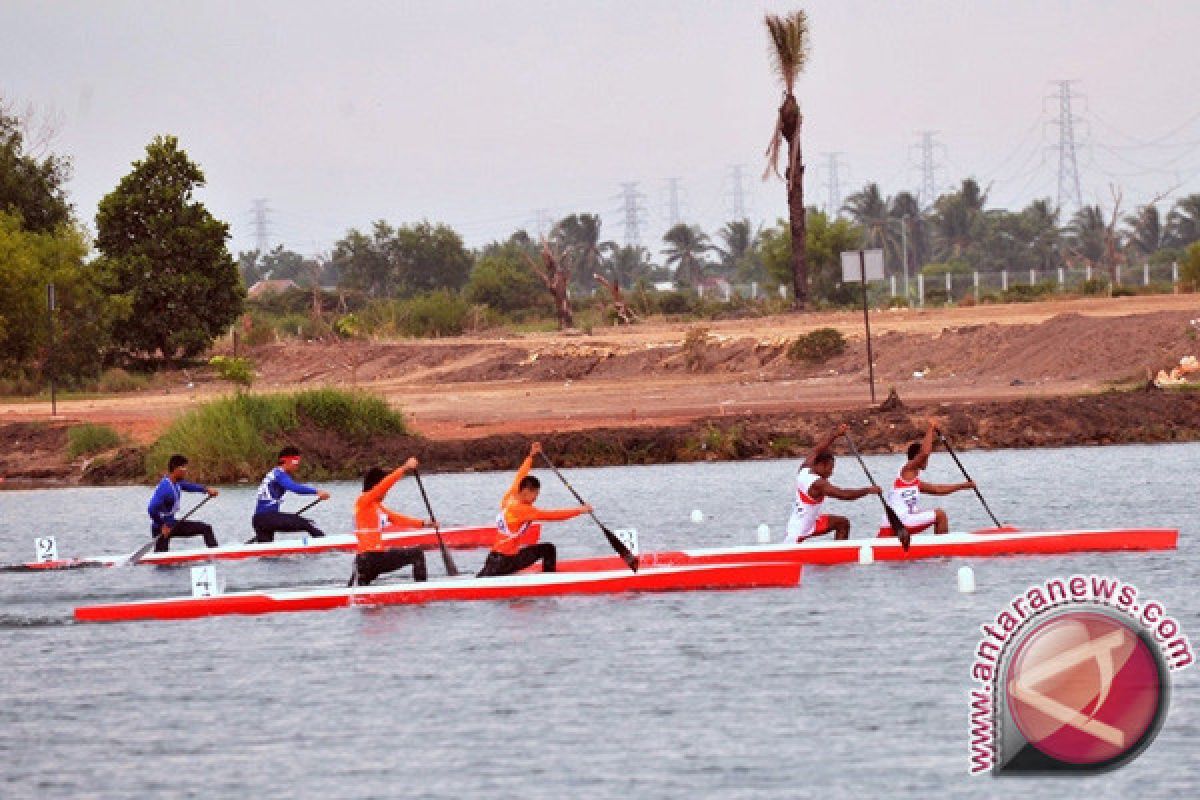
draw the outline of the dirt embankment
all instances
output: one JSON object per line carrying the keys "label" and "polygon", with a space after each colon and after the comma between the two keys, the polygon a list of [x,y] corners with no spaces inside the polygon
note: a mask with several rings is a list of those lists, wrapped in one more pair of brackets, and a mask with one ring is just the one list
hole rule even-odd
{"label": "dirt embankment", "polygon": [[[1072,397],[1031,398],[1004,402],[910,406],[888,411],[877,408],[806,413],[733,416],[702,419],[678,425],[608,428],[549,433],[539,438],[564,466],[599,466],[804,456],[814,441],[840,422],[851,422],[860,448],[867,452],[898,452],[921,435],[929,415],[940,417],[945,431],[961,449],[1041,447],[1200,440],[1200,392],[1177,392],[1148,389]],[[530,437],[522,434],[494,434],[472,439],[430,439],[410,435],[390,437],[359,445],[321,431],[302,431],[293,441],[305,451],[310,476],[355,479],[371,465],[394,465],[415,454],[429,471],[449,472],[512,468],[527,448]],[[126,448],[110,458],[72,464],[65,459],[65,434],[62,426],[28,428],[11,425],[0,426],[0,439],[20,437],[46,455],[33,470],[0,461],[0,468],[10,469],[5,485],[11,488],[33,485],[90,485],[139,482],[144,477],[142,448]]]}

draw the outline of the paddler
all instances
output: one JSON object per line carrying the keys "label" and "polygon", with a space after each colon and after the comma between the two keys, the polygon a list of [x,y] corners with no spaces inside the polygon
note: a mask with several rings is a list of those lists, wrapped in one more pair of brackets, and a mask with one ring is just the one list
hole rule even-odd
{"label": "paddler", "polygon": [[878,486],[850,489],[837,487],[828,481],[834,472],[835,460],[831,450],[834,441],[848,431],[847,424],[841,424],[816,445],[797,472],[793,510],[787,524],[785,543],[800,543],[809,538],[833,532],[837,541],[849,538],[850,522],[845,516],[822,514],[823,504],[827,498],[850,501],[882,493]]}
{"label": "paddler", "polygon": [[418,468],[418,460],[410,457],[403,465],[390,472],[378,467],[369,469],[363,478],[363,490],[354,505],[355,533],[357,540],[357,553],[349,585],[368,585],[381,575],[412,565],[414,581],[421,582],[427,580],[427,568],[424,553],[420,547],[386,549],[382,538],[381,517],[385,515],[391,524],[407,529],[430,527],[432,522],[406,516],[384,506],[383,502],[389,490],[401,479]]}
{"label": "paddler", "polygon": [[305,532],[314,537],[321,537],[325,534],[309,520],[298,514],[280,512],[282,497],[289,491],[301,495],[314,495],[322,501],[331,497],[328,492],[296,482],[294,477],[301,463],[301,454],[298,448],[288,445],[278,453],[278,465],[266,474],[259,487],[256,506],[251,522],[255,532],[254,542],[272,542],[276,532]]}
{"label": "paddler", "polygon": [[185,480],[188,470],[188,459],[180,454],[173,454],[168,460],[166,472],[158,484],[147,507],[147,511],[152,521],[151,534],[155,541],[154,552],[168,552],[170,538],[202,536],[207,547],[218,547],[218,542],[210,525],[191,519],[176,522],[176,515],[179,511],[182,492],[204,493],[213,498],[219,493],[216,489]]}
{"label": "paddler", "polygon": [[[920,480],[920,473],[927,467],[938,429],[936,419],[930,418],[925,436],[921,440],[910,444],[907,450],[907,461],[900,470],[885,497],[888,504],[896,513],[910,534],[926,530],[932,526],[935,533],[941,534],[949,532],[948,516],[941,507],[925,512],[919,509],[919,495],[923,493],[936,496],[944,496],[958,491],[974,489],[976,485],[973,481],[951,484],[935,484]],[[880,536],[895,535],[885,517],[880,529]]]}
{"label": "paddler", "polygon": [[563,509],[539,509],[534,506],[540,492],[540,481],[530,473],[534,458],[543,451],[539,442],[534,442],[500,505],[501,510],[496,520],[497,536],[478,577],[506,575],[517,572],[541,561],[543,572],[556,572],[556,547],[551,543],[525,543],[531,524],[536,521],[560,521],[570,519],[593,510],[591,504]]}

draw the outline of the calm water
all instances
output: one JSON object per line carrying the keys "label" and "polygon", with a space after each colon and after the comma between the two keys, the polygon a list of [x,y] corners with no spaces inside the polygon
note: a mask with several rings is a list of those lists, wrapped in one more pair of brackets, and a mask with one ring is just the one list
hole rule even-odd
{"label": "calm water", "polygon": [[[806,569],[800,589],[458,604],[160,623],[76,625],[69,618],[76,604],[188,593],[187,570],[144,567],[34,575],[0,573],[0,797],[321,797],[720,798],[1013,796],[1194,797],[1200,782],[1200,669],[1177,674],[1168,722],[1151,749],[1123,770],[1083,783],[967,778],[966,695],[977,629],[1017,592],[1049,577],[1079,572],[1117,575],[1163,603],[1200,644],[1196,493],[1200,445],[965,454],[967,465],[1001,518],[1025,526],[1162,525],[1183,530],[1179,552],[974,560],[979,592],[961,596],[954,586],[961,560]],[[609,524],[639,528],[645,549],[752,542],[759,522],[783,531],[794,461],[573,471],[571,480]],[[128,552],[146,540],[145,488],[0,492],[0,562],[31,560],[33,535],[54,532],[64,555]],[[348,555],[220,565],[229,589],[341,582],[349,572]],[[489,518],[509,475],[428,476],[427,487],[443,522],[474,523]],[[247,539],[252,488],[235,486],[202,510],[223,542]],[[548,535],[569,556],[607,551],[596,529],[578,520],[552,527]],[[313,517],[329,532],[346,530],[355,487],[343,483]],[[943,498],[956,529],[987,524],[973,494]],[[832,504],[851,517],[857,536],[875,528],[878,504]],[[418,514],[416,487],[405,482],[393,491],[394,507]],[[542,505],[570,505],[568,494],[546,473]],[[952,461],[940,455],[928,476],[933,481],[957,480]],[[834,482],[859,486],[858,465],[842,458]],[[891,476],[899,458],[869,458],[875,477]],[[482,554],[455,552],[461,567],[478,565]],[[694,507],[712,515],[702,526],[688,521]]]}

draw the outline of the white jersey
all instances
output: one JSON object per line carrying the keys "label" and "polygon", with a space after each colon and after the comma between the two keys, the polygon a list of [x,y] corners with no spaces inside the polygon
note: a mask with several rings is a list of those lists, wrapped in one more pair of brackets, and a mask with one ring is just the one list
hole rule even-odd
{"label": "white jersey", "polygon": [[809,494],[811,486],[821,477],[805,466],[797,471],[792,513],[788,521],[785,542],[794,543],[801,541],[815,532],[825,499],[816,500]]}
{"label": "white jersey", "polygon": [[[904,479],[901,471],[894,480],[886,495],[886,501],[889,507],[894,510],[910,533],[915,533],[933,525],[936,520],[936,511],[921,511],[919,506],[920,488],[920,480],[919,476],[910,481]],[[881,522],[881,531],[885,529],[890,532],[890,522],[884,513]]]}

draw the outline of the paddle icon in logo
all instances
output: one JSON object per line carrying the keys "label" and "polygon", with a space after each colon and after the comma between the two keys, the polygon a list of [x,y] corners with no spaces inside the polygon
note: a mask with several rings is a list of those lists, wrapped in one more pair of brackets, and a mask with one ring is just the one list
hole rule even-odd
{"label": "paddle icon in logo", "polygon": [[1148,634],[1117,613],[1095,606],[1086,609],[1065,609],[1048,615],[1017,636],[1009,649],[996,686],[998,725],[996,772],[1064,771],[1093,772],[1113,769],[1131,761],[1152,742],[1165,717],[1169,698],[1168,669],[1161,651]]}

